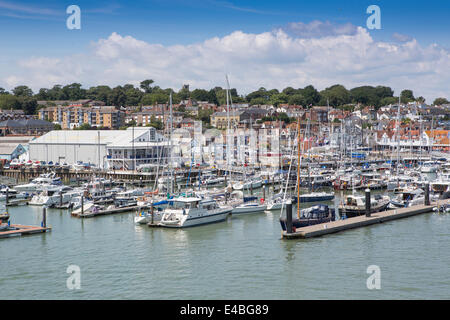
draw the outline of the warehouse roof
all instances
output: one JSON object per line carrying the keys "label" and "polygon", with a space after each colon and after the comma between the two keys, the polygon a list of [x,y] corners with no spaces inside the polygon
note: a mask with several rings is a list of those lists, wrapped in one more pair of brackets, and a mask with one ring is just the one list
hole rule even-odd
{"label": "warehouse roof", "polygon": [[[125,146],[131,145],[133,136],[134,134],[135,142],[135,146],[146,145],[148,142],[140,142],[135,140],[139,137],[155,128],[145,127],[135,127],[133,131],[131,127],[126,130],[54,130],[30,142],[30,145],[39,144],[80,144],[95,145],[99,143],[104,145]],[[99,132],[100,134],[100,142],[99,139]]]}

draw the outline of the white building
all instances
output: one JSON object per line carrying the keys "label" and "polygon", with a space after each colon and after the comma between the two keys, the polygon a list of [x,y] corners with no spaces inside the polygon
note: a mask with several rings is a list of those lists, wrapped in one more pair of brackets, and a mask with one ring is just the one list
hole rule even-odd
{"label": "white building", "polygon": [[35,161],[39,160],[48,162],[50,161],[70,164],[80,162],[93,164],[98,167],[105,169],[127,169],[132,170],[142,164],[157,163],[167,161],[169,147],[169,143],[152,127],[131,127],[126,130],[64,130],[52,131],[36,139],[29,144],[29,150],[30,160]]}

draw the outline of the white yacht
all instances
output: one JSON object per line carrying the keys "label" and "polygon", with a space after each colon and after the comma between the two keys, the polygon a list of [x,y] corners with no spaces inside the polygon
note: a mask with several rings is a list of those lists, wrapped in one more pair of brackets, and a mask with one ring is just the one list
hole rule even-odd
{"label": "white yacht", "polygon": [[422,164],[421,171],[423,173],[433,173],[437,172],[438,168],[438,167],[434,161],[426,161]]}
{"label": "white yacht", "polygon": [[79,206],[79,207],[71,212],[72,215],[76,214],[77,215],[81,214],[83,212],[83,214],[94,213],[99,211],[103,209],[103,206],[97,205],[95,204],[91,201],[88,202],[84,201],[83,204],[83,210],[82,210],[81,206],[81,202]]}
{"label": "white yacht", "polygon": [[26,184],[20,185],[15,186],[15,190],[19,191],[28,192],[33,192],[42,191],[46,186],[53,185],[61,185],[62,183],[60,177],[56,177],[56,173],[45,173],[47,174],[42,174],[37,178],[33,179],[30,183]]}
{"label": "white yacht", "polygon": [[6,195],[8,192],[8,201],[20,201],[25,200],[30,198],[30,194],[26,192],[19,192],[6,186],[2,186],[0,190],[0,201],[6,201]]}
{"label": "white yacht", "polygon": [[196,197],[180,197],[170,201],[168,206],[164,211],[159,225],[164,227],[177,228],[190,227],[205,224],[225,221],[232,210],[232,206],[220,206],[214,199],[204,199]]}
{"label": "white yacht", "polygon": [[[409,188],[404,190],[391,200],[389,207],[393,209],[395,208],[408,207],[424,204],[425,196],[424,190],[420,188],[413,189]],[[430,193],[430,201],[434,201],[437,200],[438,196]]]}
{"label": "white yacht", "polygon": [[241,214],[248,214],[262,212],[266,210],[267,209],[267,205],[264,201],[263,199],[259,200],[255,197],[256,199],[249,201],[245,201],[241,204],[233,208],[232,213],[232,215]]}
{"label": "white yacht", "polygon": [[248,180],[250,181],[241,181],[234,183],[232,187],[233,187],[234,190],[243,190],[254,189],[262,187],[263,181],[262,179],[258,177],[259,178],[255,178]]}
{"label": "white yacht", "polygon": [[50,207],[60,204],[62,205],[70,203],[73,198],[81,196],[85,192],[81,189],[77,190],[73,190],[71,187],[65,186],[60,187],[51,187],[44,190],[39,194],[34,196],[29,203],[31,205],[44,205]]}

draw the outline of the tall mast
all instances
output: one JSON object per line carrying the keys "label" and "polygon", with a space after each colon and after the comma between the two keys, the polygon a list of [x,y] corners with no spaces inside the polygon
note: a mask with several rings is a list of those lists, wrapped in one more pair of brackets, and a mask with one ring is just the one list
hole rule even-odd
{"label": "tall mast", "polygon": [[401,93],[399,96],[398,112],[397,117],[397,161],[396,165],[397,165],[396,171],[397,177],[397,187],[399,187],[399,163],[400,139],[400,131],[399,133],[400,127],[400,109],[401,97]]}
{"label": "tall mast", "polygon": [[227,88],[226,91],[227,114],[227,136],[226,134],[227,140],[227,155],[226,153],[227,159],[227,169],[229,177],[230,179],[230,147],[231,143],[230,138],[230,113],[229,94],[230,87],[229,84],[228,75],[226,75]]}
{"label": "tall mast", "polygon": [[300,117],[298,118],[297,129],[297,151],[298,155],[297,162],[297,216],[299,220],[300,218],[300,198],[299,200],[300,192],[300,164],[300,158],[301,160],[300,151],[301,144],[300,141],[300,131],[301,127],[300,122]]}
{"label": "tall mast", "polygon": [[172,138],[171,140],[172,132],[173,121],[172,102],[172,91],[170,94],[169,100],[170,108],[169,113],[170,111],[170,117],[169,134],[169,138],[170,158],[170,172],[171,178],[170,191],[173,195],[174,189],[174,179],[173,175],[172,150]]}

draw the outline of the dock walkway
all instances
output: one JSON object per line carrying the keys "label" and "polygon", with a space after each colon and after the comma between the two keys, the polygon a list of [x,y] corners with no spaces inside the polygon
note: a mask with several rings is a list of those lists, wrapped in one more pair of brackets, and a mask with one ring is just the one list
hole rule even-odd
{"label": "dock walkway", "polygon": [[282,237],[286,239],[307,238],[316,237],[338,232],[367,226],[384,222],[408,217],[425,213],[432,212],[435,206],[450,202],[449,200],[442,200],[438,202],[434,202],[427,206],[425,205],[419,205],[411,207],[397,209],[374,213],[373,212],[369,218],[364,215],[356,217],[308,226],[307,227],[297,228],[293,233],[282,232]]}
{"label": "dock walkway", "polygon": [[4,231],[0,231],[0,238],[5,238],[17,236],[29,235],[39,233],[44,233],[50,231],[51,231],[51,227],[45,227],[31,226],[23,225],[11,224],[9,230]]}

